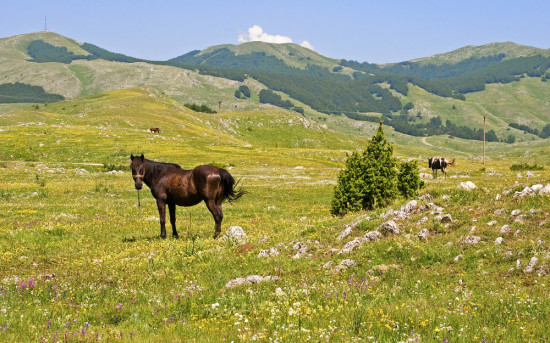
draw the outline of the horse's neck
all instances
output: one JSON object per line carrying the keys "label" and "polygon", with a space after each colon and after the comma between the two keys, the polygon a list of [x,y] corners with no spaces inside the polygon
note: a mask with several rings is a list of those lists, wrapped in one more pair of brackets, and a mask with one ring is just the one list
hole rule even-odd
{"label": "horse's neck", "polygon": [[144,162],[144,176],[143,180],[149,187],[153,180],[154,174],[153,172],[155,168],[155,164],[156,162],[149,160],[145,159]]}

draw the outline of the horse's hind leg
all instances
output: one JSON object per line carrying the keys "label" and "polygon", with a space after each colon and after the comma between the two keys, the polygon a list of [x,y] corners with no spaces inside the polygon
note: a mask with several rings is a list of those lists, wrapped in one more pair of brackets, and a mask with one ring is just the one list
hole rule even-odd
{"label": "horse's hind leg", "polygon": [[169,209],[170,221],[172,228],[173,236],[174,238],[178,238],[178,234],[176,228],[176,205],[173,203],[169,203],[168,205]]}
{"label": "horse's hind leg", "polygon": [[221,201],[218,203],[214,200],[209,200],[204,202],[206,203],[208,209],[209,209],[213,216],[215,223],[215,232],[213,237],[215,239],[220,235],[221,231],[221,225],[223,218],[222,206]]}
{"label": "horse's hind leg", "polygon": [[164,201],[157,199],[157,205],[159,213],[159,217],[161,230],[161,238],[166,238],[166,231],[165,227],[166,215],[166,204]]}

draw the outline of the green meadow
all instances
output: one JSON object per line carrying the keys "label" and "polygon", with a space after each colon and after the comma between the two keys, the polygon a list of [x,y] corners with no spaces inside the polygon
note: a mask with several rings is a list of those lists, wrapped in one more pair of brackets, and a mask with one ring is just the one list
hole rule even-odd
{"label": "green meadow", "polygon": [[[549,195],[517,196],[526,186],[550,184],[550,157],[547,139],[486,144],[487,162],[482,165],[482,143],[441,136],[423,138],[405,136],[384,128],[398,159],[417,159],[422,173],[431,174],[426,159],[436,154],[457,159],[445,178],[424,177],[425,186],[415,199],[400,199],[388,207],[339,217],[329,215],[333,189],[348,152],[365,147],[377,125],[330,118],[324,125],[294,113],[268,108],[243,112],[208,114],[193,112],[155,89],[146,87],[113,91],[51,104],[4,106],[0,115],[0,342],[302,342],[545,342],[550,336],[549,321],[550,311],[550,199]],[[241,226],[248,236],[246,243],[212,238],[215,224],[205,205],[177,209],[178,238],[161,239],[156,203],[146,186],[140,193],[140,207],[129,168],[130,154],[141,155],[153,160],[178,163],[186,170],[207,162],[228,169],[248,193],[233,204],[224,204],[222,235],[229,226]],[[363,243],[345,254],[343,246],[393,219],[402,233]],[[416,199],[418,208],[405,218],[380,217],[391,209],[395,210]],[[271,276],[269,281],[227,288],[228,281],[252,275]],[[478,188],[468,191],[458,186],[463,182],[472,181]],[[511,165],[525,163],[539,168],[511,170]],[[274,248],[279,254],[260,258],[261,251]],[[352,232],[343,239],[336,238],[349,226]],[[429,233],[426,239],[417,237],[422,228]],[[149,132],[150,127],[161,127],[160,135]],[[343,260],[354,260],[348,267],[340,267]],[[440,215],[450,215],[452,220],[442,222]],[[533,258],[538,260],[531,270],[526,270]]]}

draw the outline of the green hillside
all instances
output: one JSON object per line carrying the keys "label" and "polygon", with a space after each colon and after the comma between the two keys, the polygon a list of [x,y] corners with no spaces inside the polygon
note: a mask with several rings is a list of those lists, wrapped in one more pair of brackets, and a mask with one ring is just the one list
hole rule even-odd
{"label": "green hillside", "polygon": [[[282,45],[253,42],[237,45],[224,45],[193,52],[165,62],[149,62],[109,52],[87,43],[83,44],[51,32],[41,32],[0,39],[0,70],[3,76],[2,87],[19,82],[23,87],[38,86],[35,94],[43,94],[38,103],[62,97],[69,98],[138,86],[150,86],[182,104],[206,105],[217,110],[221,101],[221,112],[265,111],[274,107],[262,103],[260,93],[268,88],[276,93],[272,97],[282,97],[281,102],[304,113],[304,118],[313,119],[338,132],[350,132],[349,128],[364,124],[353,120],[340,121],[339,115],[377,123],[384,114],[388,125],[402,133],[424,135],[449,134],[458,137],[480,140],[481,120],[486,115],[490,140],[522,143],[540,138],[523,131],[541,130],[550,123],[547,100],[549,93],[547,51],[508,43],[496,43],[478,47],[466,47],[440,56],[435,60],[444,62],[427,63],[423,60],[383,66],[327,58],[295,44]],[[244,84],[251,90],[251,98],[235,98],[235,91]],[[446,130],[447,121],[467,133],[461,134]],[[437,118],[442,125],[431,129],[425,126]],[[240,75],[237,81],[230,79],[236,75]],[[467,130],[478,130],[474,135]],[[509,124],[520,125],[513,129]]]}

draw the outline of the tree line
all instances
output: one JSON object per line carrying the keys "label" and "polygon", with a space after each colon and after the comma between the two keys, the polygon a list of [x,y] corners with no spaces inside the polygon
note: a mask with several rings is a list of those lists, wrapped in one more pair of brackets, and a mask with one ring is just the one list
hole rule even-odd
{"label": "tree line", "polygon": [[59,101],[64,99],[63,95],[47,93],[41,86],[35,86],[17,82],[13,83],[0,84],[0,103],[45,103]]}

